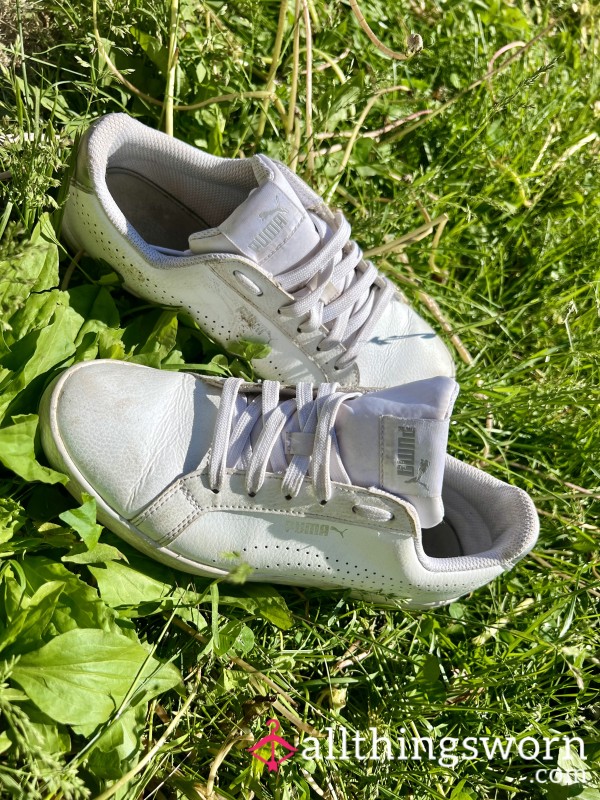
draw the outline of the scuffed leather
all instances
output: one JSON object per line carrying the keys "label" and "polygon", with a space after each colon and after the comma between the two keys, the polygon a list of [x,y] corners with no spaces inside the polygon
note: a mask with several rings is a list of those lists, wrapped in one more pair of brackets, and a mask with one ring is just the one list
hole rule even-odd
{"label": "scuffed leather", "polygon": [[221,393],[194,375],[154,370],[135,364],[105,361],[101,370],[81,367],[69,373],[69,378],[61,386],[61,393],[57,407],[57,420],[63,441],[71,457],[83,474],[109,504],[125,517],[132,516],[164,489],[166,483],[196,468],[209,447]]}

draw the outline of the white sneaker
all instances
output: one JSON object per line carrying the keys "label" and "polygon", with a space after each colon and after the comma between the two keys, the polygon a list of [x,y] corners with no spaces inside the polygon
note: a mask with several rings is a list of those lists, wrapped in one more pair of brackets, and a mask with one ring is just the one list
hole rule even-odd
{"label": "white sneaker", "polygon": [[429,326],[402,299],[391,283],[379,273],[350,238],[350,227],[341,212],[334,212],[286,166],[261,155],[246,159],[224,159],[213,156],[149,128],[123,114],[112,114],[98,120],[80,141],[77,164],[63,218],[63,233],[72,246],[107,262],[123,276],[126,288],[143,299],[186,309],[211,337],[223,346],[243,338],[268,343],[271,354],[254,362],[259,376],[293,383],[301,380],[336,381],[345,386],[389,386],[455,372],[449,351]]}
{"label": "white sneaker", "polygon": [[457,386],[452,379],[441,377],[375,392],[340,392],[334,384],[322,384],[315,395],[311,384],[300,383],[295,392],[271,381],[255,384],[156,370],[135,364],[113,361],[92,361],[71,366],[45,393],[40,410],[43,446],[51,463],[69,476],[72,494],[88,493],[96,498],[100,521],[139,550],[173,567],[206,576],[223,577],[240,565],[251,566],[250,580],[349,590],[369,599],[421,607],[442,605],[481,586],[510,568],[532,548],[538,535],[538,519],[529,495],[445,454],[448,426]]}

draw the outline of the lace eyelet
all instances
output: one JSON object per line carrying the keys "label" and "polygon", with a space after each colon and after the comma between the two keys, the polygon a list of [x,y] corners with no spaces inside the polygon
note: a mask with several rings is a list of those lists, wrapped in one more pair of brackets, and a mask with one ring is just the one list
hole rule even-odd
{"label": "lace eyelet", "polygon": [[219,494],[220,493],[220,489],[212,489],[211,491],[215,494]]}
{"label": "lace eyelet", "polygon": [[297,333],[301,334],[301,333],[305,332],[299,327],[297,329]]}
{"label": "lace eyelet", "polygon": [[316,348],[316,352],[322,352],[322,350],[320,346],[317,346]]}
{"label": "lace eyelet", "polygon": [[284,499],[287,501],[291,501],[293,498],[292,496],[288,494],[289,495],[285,495]]}
{"label": "lace eyelet", "polygon": [[277,314],[280,315],[281,315],[282,311],[281,313],[281,308],[278,308],[277,310]]}
{"label": "lace eyelet", "polygon": [[327,500],[324,500],[320,501],[320,503],[321,506],[325,506],[328,502]]}
{"label": "lace eyelet", "polygon": [[253,498],[257,495],[256,494],[255,492],[248,492],[248,497]]}

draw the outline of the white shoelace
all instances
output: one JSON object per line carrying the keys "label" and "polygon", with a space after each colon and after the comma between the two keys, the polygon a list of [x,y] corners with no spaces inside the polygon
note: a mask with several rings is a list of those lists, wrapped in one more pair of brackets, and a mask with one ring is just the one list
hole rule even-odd
{"label": "white shoelace", "polygon": [[[299,383],[296,388],[296,397],[279,401],[280,382],[264,380],[261,393],[248,403],[235,419],[239,391],[244,380],[229,377],[224,383],[214,431],[209,460],[209,486],[217,494],[221,489],[227,469],[245,470],[246,474],[246,491],[251,498],[261,489],[267,472],[285,474],[281,486],[282,495],[289,500],[298,495],[306,475],[310,472],[317,499],[324,505],[332,496],[332,480],[347,484],[351,482],[339,455],[334,427],[338,411],[343,402],[359,396],[359,392],[339,392],[337,383],[322,383],[315,399],[312,383]],[[394,516],[386,509],[361,504],[353,507],[353,511],[371,520],[388,521]],[[260,431],[253,446],[251,440],[254,429],[258,424]],[[297,413],[295,431],[288,426]]]}
{"label": "white shoelace", "polygon": [[339,370],[351,365],[356,358],[362,343],[368,340],[375,326],[394,293],[394,288],[390,282],[378,273],[371,261],[364,261],[362,252],[354,240],[350,239],[351,228],[343,214],[338,210],[334,215],[336,229],[331,238],[315,256],[302,265],[277,276],[278,281],[284,290],[293,295],[299,286],[309,288],[308,293],[298,292],[299,297],[292,303],[277,310],[282,315],[292,318],[309,317],[298,326],[298,331],[314,331],[324,324],[330,331],[320,342],[319,350],[328,350],[340,344],[345,346],[345,351],[337,360],[335,367]]}

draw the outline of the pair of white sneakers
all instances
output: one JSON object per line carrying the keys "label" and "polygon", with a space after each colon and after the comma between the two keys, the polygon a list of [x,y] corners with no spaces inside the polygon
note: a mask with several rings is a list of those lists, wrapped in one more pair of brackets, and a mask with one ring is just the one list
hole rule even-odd
{"label": "pair of white sneakers", "polygon": [[71,493],[95,496],[100,521],[141,551],[172,566],[209,577],[223,577],[246,564],[249,580],[351,590],[354,595],[389,604],[430,607],[444,604],[489,582],[525,555],[537,541],[538,519],[529,495],[447,455],[448,426],[457,390],[451,356],[439,338],[362,255],[341,212],[332,212],[309,187],[281,163],[260,155],[243,160],[217,158],[151,129],[121,113],[99,119],[82,138],[63,222],[63,233],[73,247],[110,263],[123,277],[125,287],[143,299],[186,309],[206,332],[224,346],[243,338],[268,343],[270,354],[254,363],[262,383],[156,370],[130,363],[107,360],[75,364],[47,389],[41,404],[42,440],[49,462],[69,476]]}

